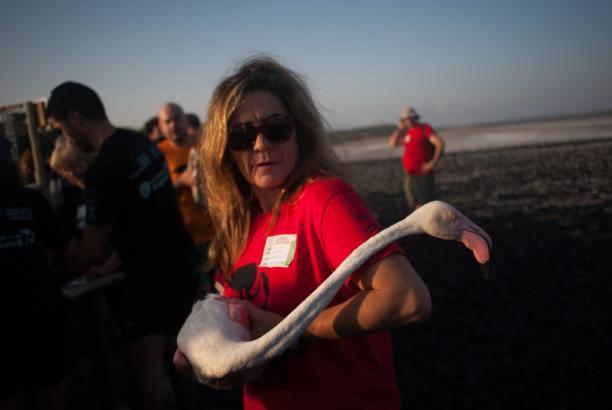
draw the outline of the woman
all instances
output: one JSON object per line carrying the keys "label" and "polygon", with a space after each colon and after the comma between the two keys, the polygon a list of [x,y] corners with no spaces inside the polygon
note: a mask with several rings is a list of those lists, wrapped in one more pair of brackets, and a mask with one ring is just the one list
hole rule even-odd
{"label": "woman", "polygon": [[[201,151],[204,166],[205,189],[216,233],[209,250],[209,263],[218,273],[216,286],[226,297],[236,297],[248,301],[253,336],[258,337],[276,324],[320,284],[355,247],[381,230],[357,195],[338,175],[337,159],[325,137],[323,121],[303,81],[293,72],[267,57],[254,57],[218,85],[210,102]],[[273,408],[400,408],[400,395],[395,382],[391,342],[387,329],[420,320],[428,316],[431,306],[429,291],[395,243],[379,252],[348,280],[332,302],[310,325],[299,346],[269,364],[258,379],[244,387],[244,409]]]}

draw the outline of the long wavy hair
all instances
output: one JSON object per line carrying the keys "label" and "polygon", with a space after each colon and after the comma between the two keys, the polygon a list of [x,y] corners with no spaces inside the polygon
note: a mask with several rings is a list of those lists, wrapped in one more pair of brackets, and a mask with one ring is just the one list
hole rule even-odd
{"label": "long wavy hair", "polygon": [[278,217],[282,203],[302,187],[316,173],[340,175],[339,162],[326,136],[325,123],[313,100],[305,83],[297,74],[268,56],[254,56],[246,61],[232,74],[223,79],[214,91],[208,106],[208,114],[200,144],[203,166],[203,188],[207,197],[209,210],[215,231],[215,236],[210,245],[208,263],[210,269],[219,270],[229,277],[231,267],[243,251],[248,235],[253,212],[259,209],[249,185],[233,161],[228,144],[228,128],[239,105],[251,91],[267,91],[279,98],[294,121],[294,132],[297,139],[299,152],[295,167],[286,180],[275,203],[273,224]]}

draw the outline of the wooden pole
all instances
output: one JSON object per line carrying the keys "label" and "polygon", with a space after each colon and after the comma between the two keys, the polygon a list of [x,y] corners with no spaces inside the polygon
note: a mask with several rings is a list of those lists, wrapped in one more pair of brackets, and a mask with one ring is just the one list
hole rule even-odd
{"label": "wooden pole", "polygon": [[13,117],[11,111],[8,109],[4,110],[5,107],[0,107],[0,114],[2,114],[4,127],[4,132],[7,139],[11,142],[12,150],[12,156],[14,163],[18,163],[19,159],[19,155],[16,137],[14,127]]}
{"label": "wooden pole", "polygon": [[24,105],[26,116],[26,120],[29,138],[33,156],[35,169],[35,175],[36,183],[41,193],[47,198],[49,198],[49,193],[48,174],[40,142],[37,133],[37,115],[33,102],[26,102]]}

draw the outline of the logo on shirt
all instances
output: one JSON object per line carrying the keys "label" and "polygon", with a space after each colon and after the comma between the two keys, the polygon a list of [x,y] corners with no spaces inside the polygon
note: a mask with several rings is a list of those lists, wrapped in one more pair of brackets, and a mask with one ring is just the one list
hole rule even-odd
{"label": "logo on shirt", "polygon": [[149,198],[151,194],[152,190],[151,185],[148,181],[143,181],[139,186],[139,192],[141,197],[145,199]]}
{"label": "logo on shirt", "polygon": [[30,246],[34,244],[35,240],[35,234],[32,230],[28,229],[23,229],[18,232],[14,234],[4,235],[0,235],[0,249],[9,249],[22,248]]}
{"label": "logo on shirt", "polygon": [[240,298],[253,302],[261,293],[264,298],[264,303],[261,305],[262,309],[267,310],[269,295],[269,280],[265,272],[257,272],[257,266],[254,264],[248,264],[237,269],[233,274],[229,284],[230,288],[231,288],[240,294]]}

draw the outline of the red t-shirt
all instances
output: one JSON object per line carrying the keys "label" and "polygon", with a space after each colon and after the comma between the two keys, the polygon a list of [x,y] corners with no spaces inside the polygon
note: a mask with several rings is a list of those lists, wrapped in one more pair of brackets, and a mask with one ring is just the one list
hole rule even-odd
{"label": "red t-shirt", "polygon": [[413,175],[422,175],[423,173],[420,169],[421,165],[431,159],[433,155],[433,146],[429,140],[434,131],[430,125],[425,123],[417,124],[408,130],[404,137],[404,152],[402,162],[406,173]]}
{"label": "red t-shirt", "polygon": [[[224,296],[246,299],[264,309],[285,316],[313,291],[357,246],[380,231],[380,227],[362,201],[347,183],[337,178],[319,177],[308,184],[283,205],[277,222],[270,231],[271,213],[254,215],[245,250],[233,268],[230,283],[225,282],[219,274],[216,279],[225,287]],[[400,394],[396,385],[391,341],[388,331],[371,335],[344,339],[308,341],[296,349],[291,349],[270,363],[258,381],[244,388],[244,409],[396,409],[400,407]],[[329,305],[335,305],[357,294],[360,290],[349,278]],[[376,254],[356,273],[394,253],[404,253],[400,246],[394,243]],[[270,256],[271,246],[265,246],[276,243],[275,256]],[[285,267],[268,267],[275,264],[289,265]]]}

